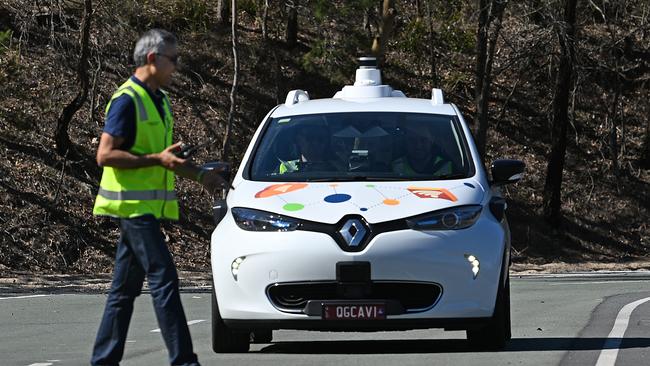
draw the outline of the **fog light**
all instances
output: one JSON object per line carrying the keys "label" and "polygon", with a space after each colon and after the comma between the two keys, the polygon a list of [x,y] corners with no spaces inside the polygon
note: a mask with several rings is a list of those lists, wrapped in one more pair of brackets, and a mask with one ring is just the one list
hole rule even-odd
{"label": "fog light", "polygon": [[473,255],[467,254],[465,254],[465,257],[468,261],[472,267],[473,279],[476,279],[480,270],[480,263],[478,259]]}
{"label": "fog light", "polygon": [[238,257],[232,262],[231,267],[231,272],[236,282],[237,278],[237,277],[241,263],[243,262],[246,257]]}

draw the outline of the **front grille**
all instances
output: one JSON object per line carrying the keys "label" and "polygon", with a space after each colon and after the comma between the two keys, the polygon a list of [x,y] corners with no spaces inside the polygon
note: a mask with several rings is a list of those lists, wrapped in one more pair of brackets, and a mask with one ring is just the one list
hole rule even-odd
{"label": "front grille", "polygon": [[282,311],[291,312],[301,312],[310,300],[330,301],[335,300],[391,300],[399,302],[406,311],[415,311],[428,309],[436,303],[442,291],[440,285],[434,283],[412,282],[402,282],[396,281],[386,282],[374,281],[367,284],[352,285],[348,283],[339,283],[332,281],[330,282],[286,283],[275,284],[268,287],[267,292],[268,297],[276,308]]}

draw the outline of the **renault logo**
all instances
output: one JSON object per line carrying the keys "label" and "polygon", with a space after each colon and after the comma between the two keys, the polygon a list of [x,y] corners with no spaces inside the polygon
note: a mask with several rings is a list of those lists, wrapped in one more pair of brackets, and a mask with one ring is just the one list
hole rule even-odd
{"label": "renault logo", "polygon": [[349,219],[343,226],[339,231],[339,232],[349,247],[356,247],[361,244],[367,233],[367,229],[360,220],[356,219]]}

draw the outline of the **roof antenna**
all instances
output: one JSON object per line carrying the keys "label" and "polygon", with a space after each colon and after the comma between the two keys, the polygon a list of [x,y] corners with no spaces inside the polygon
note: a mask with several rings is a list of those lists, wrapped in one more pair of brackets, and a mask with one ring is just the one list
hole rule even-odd
{"label": "roof antenna", "polygon": [[378,86],[382,84],[381,76],[381,72],[377,67],[377,57],[372,57],[367,56],[365,57],[358,57],[359,67],[356,71],[355,81],[354,86]]}
{"label": "roof antenna", "polygon": [[358,60],[359,64],[359,68],[376,68],[378,67],[377,58],[375,57],[369,56],[365,56],[363,57],[359,57]]}

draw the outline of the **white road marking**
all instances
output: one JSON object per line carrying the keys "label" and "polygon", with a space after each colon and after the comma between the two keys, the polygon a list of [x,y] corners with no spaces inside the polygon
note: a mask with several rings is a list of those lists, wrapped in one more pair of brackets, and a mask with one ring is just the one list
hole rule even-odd
{"label": "white road marking", "polygon": [[[200,323],[205,321],[207,320],[200,319],[198,320],[192,320],[187,322],[187,326]],[[159,329],[160,328],[149,331],[152,333],[158,333],[162,331]]]}
{"label": "white road marking", "polygon": [[61,361],[59,360],[45,360],[48,362],[33,363],[26,366],[51,366],[55,363]]}
{"label": "white road marking", "polygon": [[201,297],[199,296],[192,296],[193,299],[201,299]]}
{"label": "white road marking", "polygon": [[628,326],[629,319],[635,308],[644,303],[650,301],[650,297],[647,297],[628,304],[623,307],[618,314],[611,332],[610,332],[597,361],[596,366],[611,366],[615,365],[616,359],[619,351],[619,347],[625,334],[625,332]]}
{"label": "white road marking", "polygon": [[43,297],[52,296],[50,295],[28,295],[26,296],[22,296],[4,297],[0,297],[0,300],[13,299],[19,299],[32,298]]}
{"label": "white road marking", "polygon": [[552,283],[548,285],[553,286],[575,285],[603,284],[625,283],[640,283],[642,282],[647,284],[648,280],[613,280],[611,281],[600,281],[578,282],[570,282]]}

